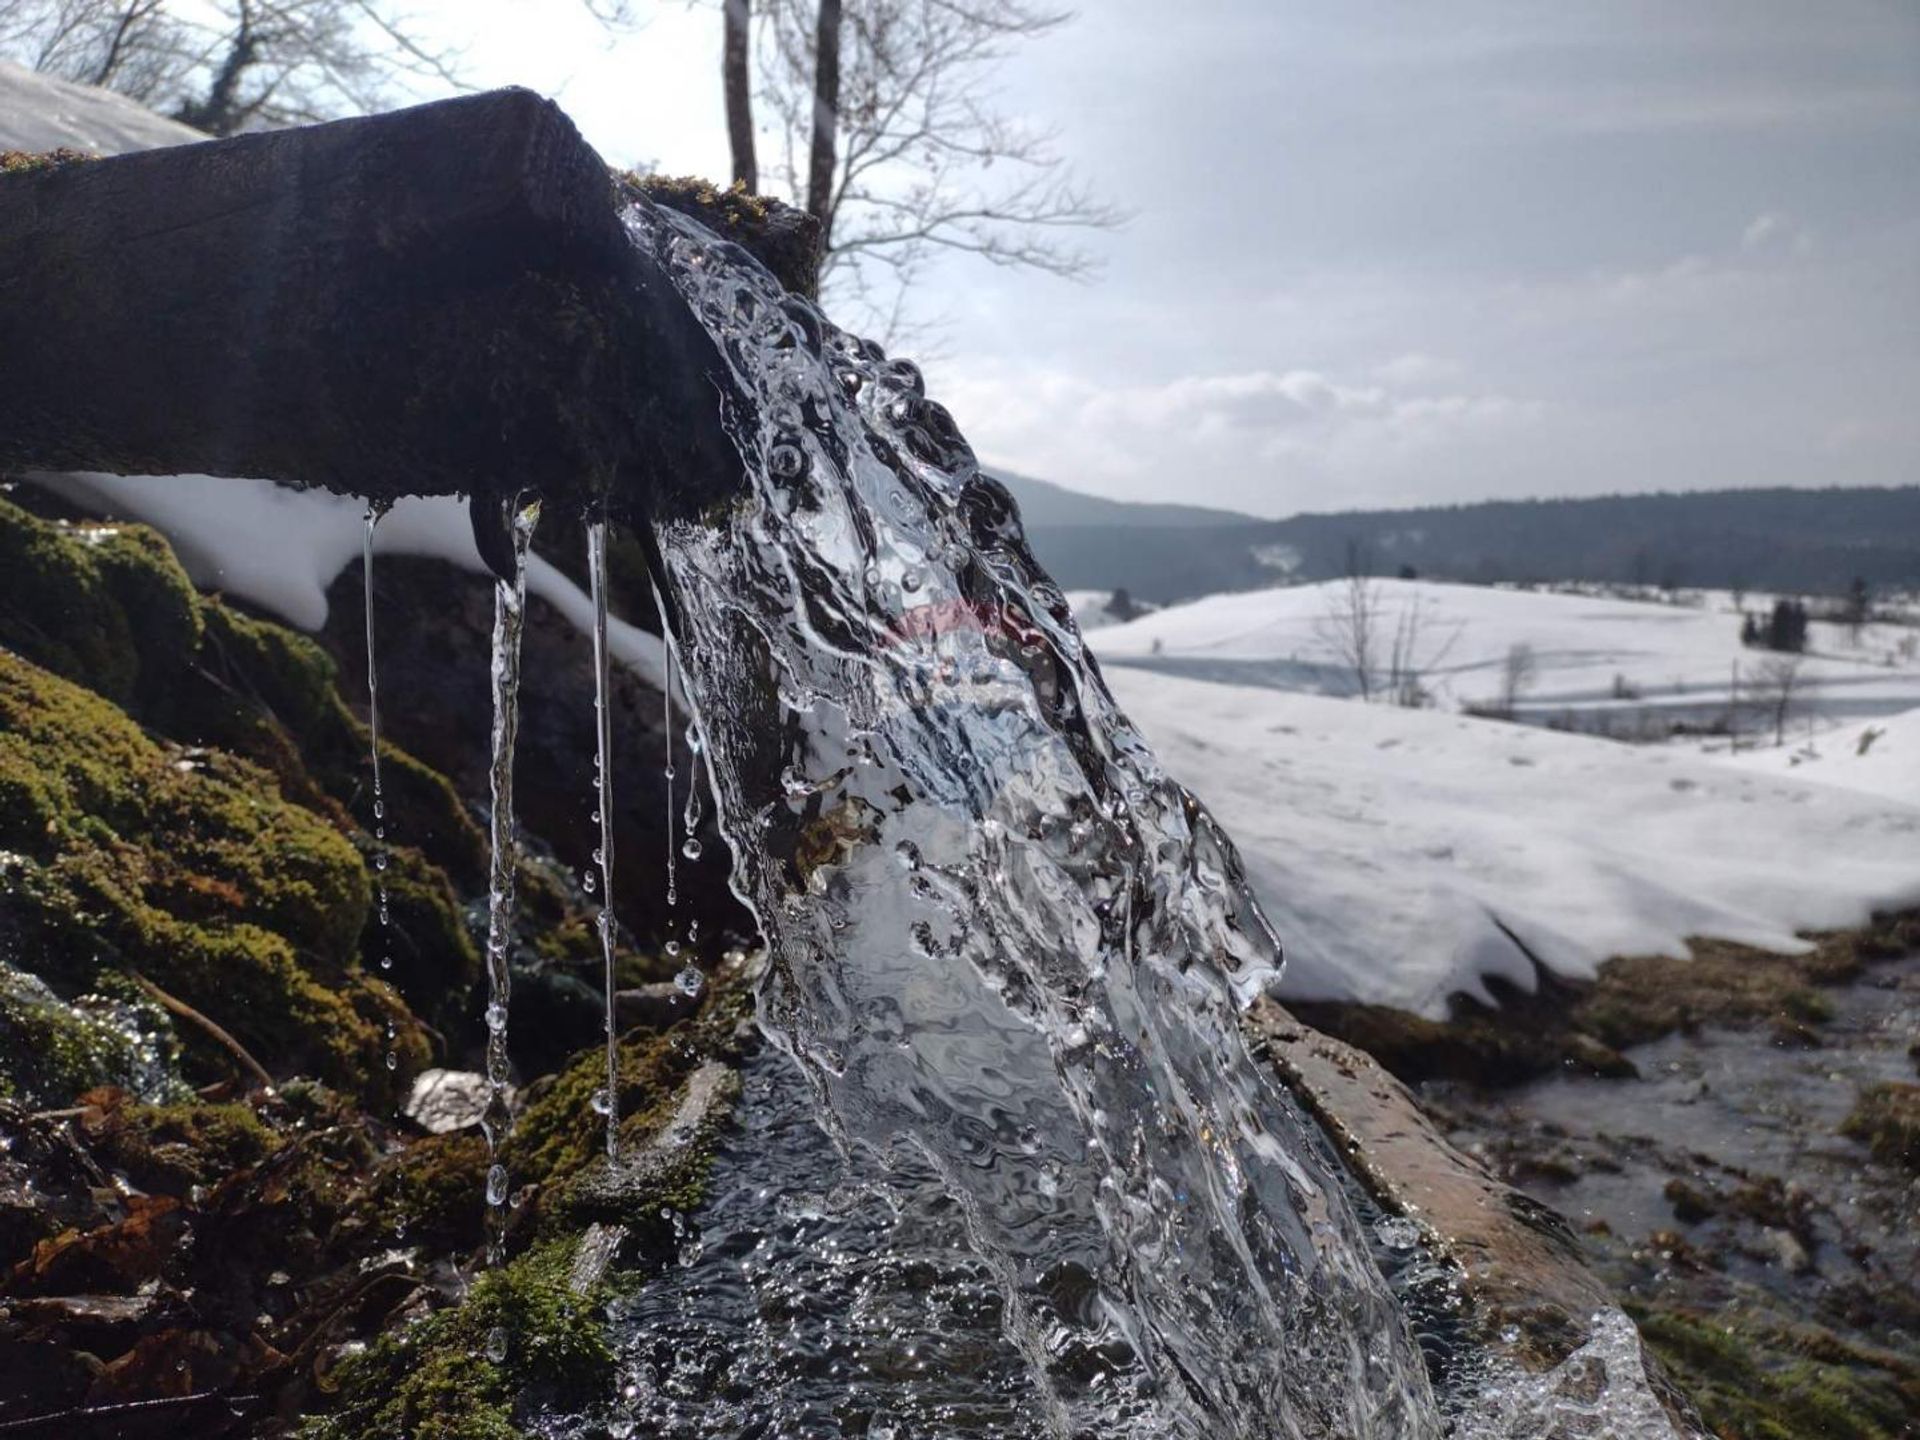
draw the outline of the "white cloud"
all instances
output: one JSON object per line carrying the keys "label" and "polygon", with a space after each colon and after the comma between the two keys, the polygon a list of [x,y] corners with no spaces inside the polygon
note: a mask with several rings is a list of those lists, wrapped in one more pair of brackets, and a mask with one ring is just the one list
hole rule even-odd
{"label": "white cloud", "polygon": [[1106,385],[1064,370],[1003,369],[992,365],[961,369],[940,388],[955,416],[982,455],[1078,487],[1143,498],[1169,498],[1169,477],[1206,487],[1208,495],[1279,512],[1313,504],[1317,488],[1334,479],[1358,480],[1380,466],[1407,467],[1470,436],[1529,424],[1542,412],[1539,404],[1495,393],[1409,394],[1385,385],[1352,382],[1308,368],[1178,376],[1161,382]]}

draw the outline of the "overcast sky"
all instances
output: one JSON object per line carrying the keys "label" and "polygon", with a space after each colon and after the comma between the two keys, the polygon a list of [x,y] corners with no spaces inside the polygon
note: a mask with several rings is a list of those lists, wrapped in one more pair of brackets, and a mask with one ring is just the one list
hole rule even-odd
{"label": "overcast sky", "polygon": [[[1183,499],[1269,514],[1508,497],[1764,484],[1920,482],[1920,11],[1918,0],[1605,0],[1577,5],[1519,0],[1081,0],[1079,19],[1011,64],[1000,83],[1007,110],[1056,127],[1073,166],[1136,217],[1097,242],[1105,268],[1087,285],[951,262],[934,274],[928,308],[951,317],[929,379],[985,460],[1117,499]],[[609,158],[725,177],[716,15],[661,0],[643,31],[612,44],[566,0],[427,0],[482,84],[517,80],[557,96]]]}

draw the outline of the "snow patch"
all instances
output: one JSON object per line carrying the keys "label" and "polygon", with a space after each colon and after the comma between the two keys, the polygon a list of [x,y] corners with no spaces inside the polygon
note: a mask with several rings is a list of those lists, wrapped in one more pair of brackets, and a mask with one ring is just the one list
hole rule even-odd
{"label": "snow patch", "polygon": [[[365,504],[322,491],[290,489],[270,482],[198,475],[155,477],[73,474],[33,476],[40,483],[81,505],[94,505],[149,523],[166,534],[195,584],[242,598],[309,632],[322,628],[328,615],[327,587],[363,550]],[[488,574],[475,546],[465,501],[452,497],[413,497],[398,502],[375,529],[375,554],[433,557],[476,573]],[[532,556],[528,568],[528,592],[551,605],[584,634],[591,634],[592,602],[586,592],[547,560]],[[629,623],[610,618],[608,634],[610,654],[658,690],[666,681],[665,651],[660,639]]]}
{"label": "snow patch", "polygon": [[1612,955],[1687,953],[1688,936],[1713,936],[1784,951],[1805,949],[1796,931],[1864,924],[1874,910],[1920,905],[1920,805],[1729,765],[1670,747],[1640,747],[1462,716],[1206,682],[1109,664],[1107,682],[1172,774],[1199,795],[1233,837],[1288,956],[1282,996],[1369,1001],[1441,1015],[1455,990],[1489,999],[1488,976],[1533,989],[1536,960],[1562,975],[1586,977]]}

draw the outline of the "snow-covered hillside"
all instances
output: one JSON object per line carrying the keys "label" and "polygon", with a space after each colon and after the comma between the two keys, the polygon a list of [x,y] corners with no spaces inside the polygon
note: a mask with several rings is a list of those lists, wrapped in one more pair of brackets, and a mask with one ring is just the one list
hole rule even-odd
{"label": "snow-covered hillside", "polygon": [[[1768,655],[1739,644],[1740,616],[1727,594],[1709,592],[1694,606],[1451,584],[1379,580],[1374,630],[1375,671],[1387,670],[1394,639],[1404,621],[1417,632],[1410,643],[1414,665],[1439,708],[1454,709],[1501,699],[1504,669],[1515,646],[1529,647],[1533,674],[1520,692],[1517,713],[1524,720],[1630,735],[1660,732],[1678,721],[1708,727],[1725,719],[1736,683],[1747,698],[1737,714],[1744,730],[1761,729],[1752,685]],[[1346,696],[1355,689],[1352,665],[1343,660],[1331,616],[1347,608],[1343,582],[1213,596],[1100,630],[1090,641],[1103,663],[1141,666],[1188,678]],[[1792,706],[1788,732],[1797,739],[1823,727],[1878,720],[1920,705],[1920,629],[1890,625],[1866,625],[1856,642],[1842,627],[1815,622],[1800,670],[1800,693]],[[1771,597],[1746,597],[1749,611],[1770,606]]]}
{"label": "snow-covered hillside", "polygon": [[[1920,708],[1883,719],[1863,722],[1826,731],[1787,747],[1742,751],[1732,762],[1765,773],[1781,773],[1856,790],[1883,799],[1896,799],[1920,805]],[[1914,854],[1913,863],[1920,868],[1920,853]]]}
{"label": "snow-covered hillside", "polygon": [[[1353,998],[1439,1012],[1452,990],[1476,991],[1487,974],[1532,986],[1531,953],[1560,974],[1585,975],[1614,954],[1683,953],[1687,936],[1708,935],[1789,949],[1797,930],[1862,924],[1874,908],[1920,904],[1920,804],[1884,800],[1790,775],[1744,770],[1672,747],[1639,747],[1464,716],[1193,680],[1110,664],[1107,680],[1171,773],[1195,791],[1233,835],[1290,956],[1281,992],[1304,998]],[[1909,716],[1902,733],[1920,736]]]}
{"label": "snow-covered hillside", "polygon": [[206,139],[199,131],[158,115],[122,95],[34,73],[11,62],[0,60],[0,150],[45,151],[64,148],[106,155]]}

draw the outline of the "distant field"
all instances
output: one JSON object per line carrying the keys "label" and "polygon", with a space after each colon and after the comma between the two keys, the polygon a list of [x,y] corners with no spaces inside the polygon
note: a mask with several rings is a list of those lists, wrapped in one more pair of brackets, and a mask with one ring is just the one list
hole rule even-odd
{"label": "distant field", "polygon": [[[1377,588],[1383,649],[1410,615],[1429,708],[1362,703],[1327,616],[1340,608],[1340,586],[1328,584],[1211,597],[1117,625],[1098,625],[1102,597],[1083,594],[1089,642],[1117,696],[1175,776],[1195,791],[1232,834],[1290,957],[1281,992],[1301,998],[1354,998],[1440,1012],[1452,991],[1482,992],[1488,976],[1531,987],[1536,966],[1583,976],[1613,954],[1685,953],[1688,936],[1710,936],[1790,949],[1799,930],[1862,924],[1874,909],[1920,905],[1920,660],[1906,624],[1814,625],[1783,746],[1745,685],[1732,715],[1738,738],[1723,734],[1736,667],[1750,677],[1772,656],[1740,645],[1738,610],[1724,592],[1683,604],[1388,580]],[[1523,644],[1534,658],[1513,722],[1464,713],[1499,701],[1509,654]]]}
{"label": "distant field", "polygon": [[[1729,746],[1721,731],[1735,732],[1741,743],[1772,743],[1772,719],[1760,680],[1772,653],[1740,644],[1740,610],[1727,592],[1695,593],[1682,604],[1504,588],[1383,580],[1374,585],[1376,668],[1386,670],[1395,634],[1411,631],[1412,668],[1434,707],[1454,710],[1503,704],[1508,662],[1516,646],[1527,646],[1532,670],[1514,701],[1515,719],[1629,739],[1659,739],[1677,731],[1704,733],[1706,743]],[[1343,654],[1338,617],[1351,611],[1343,581],[1208,597],[1096,630],[1091,642],[1101,660],[1194,679],[1344,697],[1357,693],[1356,666]],[[1920,706],[1920,626],[1874,622],[1853,633],[1840,624],[1813,622],[1788,715],[1788,737],[1797,741],[1824,730],[1880,720]],[[1766,612],[1774,597],[1743,596],[1747,611]]]}

